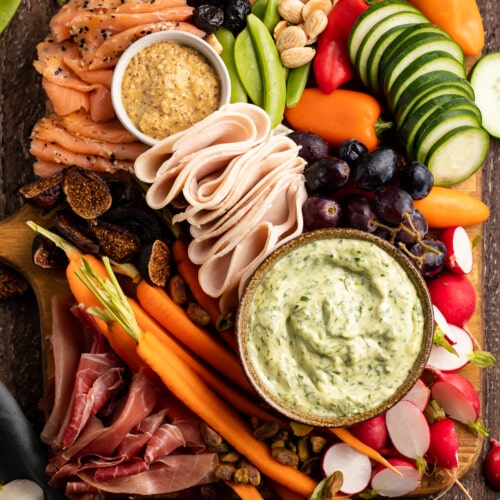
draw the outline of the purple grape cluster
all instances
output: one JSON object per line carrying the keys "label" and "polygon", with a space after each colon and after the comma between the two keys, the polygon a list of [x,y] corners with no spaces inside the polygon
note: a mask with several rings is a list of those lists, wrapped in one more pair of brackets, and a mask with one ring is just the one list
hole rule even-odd
{"label": "purple grape cluster", "polygon": [[321,137],[309,132],[293,133],[289,135],[301,148],[300,153],[307,162],[304,172],[305,184],[309,195],[303,207],[304,224],[307,231],[330,227],[347,227],[369,232],[389,241],[407,255],[417,266],[424,277],[432,277],[441,271],[444,265],[446,249],[440,241],[428,237],[428,225],[421,213],[414,207],[414,200],[426,197],[433,185],[433,175],[426,166],[418,162],[408,162],[403,154],[392,147],[384,146],[368,151],[365,145],[355,139],[347,140],[336,148],[329,147]]}

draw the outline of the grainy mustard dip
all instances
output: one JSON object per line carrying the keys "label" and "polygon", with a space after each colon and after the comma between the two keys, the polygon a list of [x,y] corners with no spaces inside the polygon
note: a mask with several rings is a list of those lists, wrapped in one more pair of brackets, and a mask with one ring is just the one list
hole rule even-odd
{"label": "grainy mustard dip", "polygon": [[195,123],[201,120],[217,109],[220,103],[220,82],[214,68],[204,56],[195,49],[175,42],[159,42],[143,49],[132,58],[124,73],[122,84],[122,100],[127,113],[137,128],[147,135],[155,139],[161,139],[188,128]]}
{"label": "grainy mustard dip", "polygon": [[248,310],[248,350],[255,370],[269,390],[287,403],[300,411],[326,417],[342,417],[354,415],[374,408],[386,401],[406,379],[420,353],[424,332],[424,317],[422,305],[415,286],[400,264],[380,247],[371,242],[346,238],[314,240],[286,254],[267,272],[257,286]]}

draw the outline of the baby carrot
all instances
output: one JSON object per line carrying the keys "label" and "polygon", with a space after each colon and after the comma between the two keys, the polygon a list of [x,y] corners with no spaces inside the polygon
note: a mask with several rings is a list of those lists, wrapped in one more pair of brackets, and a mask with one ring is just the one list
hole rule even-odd
{"label": "baby carrot", "polygon": [[242,500],[264,500],[258,489],[254,486],[250,484],[246,483],[245,484],[239,483],[235,483],[231,481],[226,481],[226,483],[238,496]]}
{"label": "baby carrot", "polygon": [[251,394],[256,393],[246,377],[237,357],[232,352],[211,336],[208,332],[191,321],[182,307],[176,304],[163,289],[149,284],[144,280],[139,283],[136,291],[138,300],[144,310],[177,338],[181,342],[234,383]]}
{"label": "baby carrot", "polygon": [[210,426],[214,428],[227,442],[246,458],[265,475],[271,479],[286,485],[290,489],[306,497],[310,496],[317,483],[310,477],[296,469],[276,461],[272,456],[270,448],[263,442],[255,438],[251,429],[236,411],[209,388],[194,371],[153,334],[141,329],[113,272],[106,258],[105,263],[111,280],[101,281],[98,276],[92,273],[92,268],[86,263],[80,274],[84,282],[92,289],[103,305],[111,321],[118,321],[124,329],[137,343],[137,353],[158,375],[168,390]]}

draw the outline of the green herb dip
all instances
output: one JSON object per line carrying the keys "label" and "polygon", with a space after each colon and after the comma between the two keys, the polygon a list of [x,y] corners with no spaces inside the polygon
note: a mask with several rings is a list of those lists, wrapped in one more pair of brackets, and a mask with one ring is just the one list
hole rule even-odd
{"label": "green herb dip", "polygon": [[374,408],[385,402],[406,379],[418,356],[423,340],[425,321],[421,302],[414,285],[402,267],[389,253],[370,241],[347,238],[330,238],[310,241],[283,255],[263,277],[256,287],[248,309],[247,341],[251,363],[270,391],[297,410],[325,417],[342,417],[354,415]]}

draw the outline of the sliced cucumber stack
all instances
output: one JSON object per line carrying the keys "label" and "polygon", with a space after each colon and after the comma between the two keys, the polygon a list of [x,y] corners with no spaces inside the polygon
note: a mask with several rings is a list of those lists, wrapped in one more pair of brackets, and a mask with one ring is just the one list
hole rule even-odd
{"label": "sliced cucumber stack", "polygon": [[500,79],[500,52],[492,52],[482,57],[474,66],[470,75],[470,82],[476,94],[476,102],[483,115],[483,126],[488,133],[496,138],[500,138],[500,87],[499,83]]}
{"label": "sliced cucumber stack", "polygon": [[[489,147],[489,137],[482,126],[482,113],[476,102],[477,90],[466,78],[465,56],[461,48],[445,31],[433,24],[417,9],[406,0],[383,0],[368,8],[358,19],[351,30],[349,41],[349,56],[363,83],[375,94],[385,98],[388,110],[393,114],[397,130],[405,144],[408,157],[426,164],[433,173],[435,185],[449,186],[459,183],[474,173],[484,163]],[[493,79],[487,81],[484,72],[478,71],[480,84],[493,88]],[[496,132],[500,136],[499,111],[496,107]],[[496,77],[500,76],[500,69],[497,69]]]}

